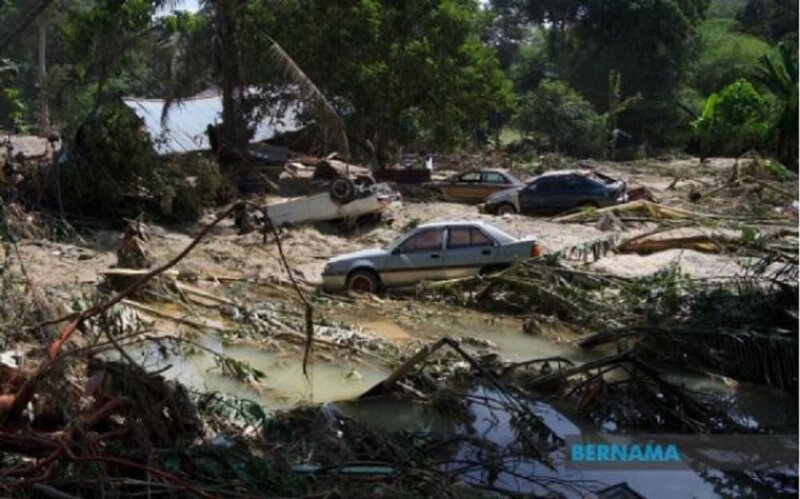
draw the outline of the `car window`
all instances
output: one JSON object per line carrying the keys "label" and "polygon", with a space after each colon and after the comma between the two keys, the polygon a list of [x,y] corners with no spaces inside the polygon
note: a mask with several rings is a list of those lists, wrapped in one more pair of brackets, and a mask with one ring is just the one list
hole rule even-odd
{"label": "car window", "polygon": [[571,175],[563,179],[560,189],[563,189],[564,191],[571,192],[581,191],[589,189],[589,181],[581,176],[575,175]]}
{"label": "car window", "polygon": [[478,247],[493,246],[493,240],[490,238],[479,229],[472,227],[455,227],[449,229],[448,248],[453,249],[472,247]]}
{"label": "car window", "polygon": [[443,238],[443,229],[430,229],[421,232],[411,237],[401,244],[397,251],[400,253],[410,253],[430,251],[440,250],[442,248]]}
{"label": "car window", "polygon": [[496,172],[487,172],[482,174],[482,181],[487,183],[502,184],[507,183],[507,179],[501,174]]}
{"label": "car window", "polygon": [[481,174],[478,172],[469,172],[464,174],[463,174],[459,177],[459,181],[464,182],[479,182],[481,178]]}
{"label": "car window", "polygon": [[558,178],[543,178],[536,182],[535,192],[540,193],[551,193],[558,189]]}

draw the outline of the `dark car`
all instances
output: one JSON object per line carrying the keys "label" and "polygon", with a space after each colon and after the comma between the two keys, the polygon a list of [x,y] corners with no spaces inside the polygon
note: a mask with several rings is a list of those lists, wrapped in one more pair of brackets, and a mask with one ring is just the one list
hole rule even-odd
{"label": "dark car", "polygon": [[468,203],[480,203],[485,201],[491,194],[514,187],[524,185],[521,181],[504,169],[484,169],[477,171],[470,171],[456,175],[443,182],[436,183],[430,187],[439,192],[444,200],[448,201]]}
{"label": "dark car", "polygon": [[627,202],[626,183],[593,171],[553,171],[533,178],[524,185],[499,192],[488,197],[484,208],[486,212],[498,214],[516,213],[529,214],[553,214],[581,207],[602,207]]}

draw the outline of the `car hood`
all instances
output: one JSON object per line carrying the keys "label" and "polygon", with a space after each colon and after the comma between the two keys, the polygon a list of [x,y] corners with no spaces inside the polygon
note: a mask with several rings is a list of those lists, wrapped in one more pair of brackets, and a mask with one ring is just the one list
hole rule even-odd
{"label": "car hood", "polygon": [[330,259],[327,263],[334,263],[357,259],[362,258],[373,258],[387,255],[389,253],[385,250],[380,248],[373,248],[344,254]]}
{"label": "car hood", "polygon": [[517,186],[513,187],[497,192],[489,196],[485,202],[489,203],[508,199],[508,197],[516,193],[526,185],[524,184]]}

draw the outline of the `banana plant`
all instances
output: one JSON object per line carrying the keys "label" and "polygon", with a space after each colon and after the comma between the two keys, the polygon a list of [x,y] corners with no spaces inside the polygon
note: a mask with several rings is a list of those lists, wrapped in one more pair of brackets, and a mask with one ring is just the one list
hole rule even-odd
{"label": "banana plant", "polygon": [[778,44],[778,57],[762,56],[760,65],[757,69],[756,78],[780,101],[781,112],[774,129],[774,146],[780,160],[787,166],[795,170],[798,168],[798,141],[798,61],[791,47],[783,42]]}

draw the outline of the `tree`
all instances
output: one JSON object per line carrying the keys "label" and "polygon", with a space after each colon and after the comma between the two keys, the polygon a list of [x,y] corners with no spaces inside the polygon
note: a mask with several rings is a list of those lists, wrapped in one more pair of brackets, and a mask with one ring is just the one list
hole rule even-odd
{"label": "tree", "polygon": [[713,19],[705,22],[702,27],[702,45],[696,61],[692,66],[689,81],[703,96],[707,96],[740,78],[751,79],[755,77],[759,60],[764,55],[770,53],[772,49],[768,43],[754,36],[738,31],[737,23],[731,19]]}
{"label": "tree", "polygon": [[701,143],[703,156],[713,153],[738,156],[749,150],[763,150],[769,134],[769,122],[770,104],[748,81],[740,79],[708,97],[701,116],[691,123]]}
{"label": "tree", "polygon": [[543,80],[535,90],[526,94],[521,98],[516,117],[517,125],[521,131],[545,138],[556,152],[566,152],[577,155],[589,155],[601,153],[603,148],[604,128],[604,119],[596,113],[590,104],[564,82],[555,80]]}
{"label": "tree", "polygon": [[511,85],[500,69],[494,52],[480,40],[479,8],[476,1],[460,0],[389,2],[374,0],[363,0],[356,2],[332,2],[316,0],[300,0],[286,4],[283,10],[273,12],[275,23],[270,29],[278,41],[294,54],[300,65],[308,69],[310,77],[330,95],[344,115],[351,135],[362,154],[383,165],[396,159],[401,149],[408,146],[447,148],[481,139],[488,130],[488,116],[514,106]]}
{"label": "tree", "polygon": [[797,171],[798,165],[798,63],[796,55],[788,45],[784,43],[778,44],[779,60],[766,55],[762,56],[761,63],[757,76],[758,80],[778,99],[780,108],[777,119],[773,128],[773,146],[777,156],[781,162]]}
{"label": "tree", "polygon": [[619,115],[620,127],[631,133],[636,141],[668,146],[681,140],[679,128],[685,121],[677,104],[677,96],[690,64],[697,54],[700,38],[698,29],[708,6],[708,0],[528,0],[527,7],[528,18],[539,25],[547,41],[549,62],[554,66],[560,79],[565,80],[599,110],[608,111],[608,75],[613,71],[619,73],[623,82],[622,95],[640,94],[643,98]]}
{"label": "tree", "polygon": [[778,42],[789,36],[795,44],[797,37],[798,0],[748,0],[738,13],[736,17],[746,32],[750,33],[773,42]]}

